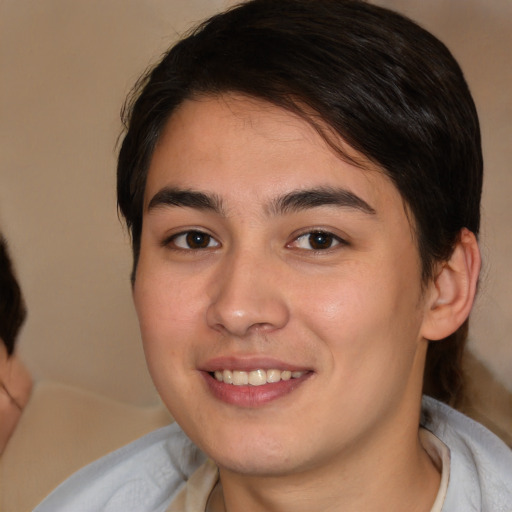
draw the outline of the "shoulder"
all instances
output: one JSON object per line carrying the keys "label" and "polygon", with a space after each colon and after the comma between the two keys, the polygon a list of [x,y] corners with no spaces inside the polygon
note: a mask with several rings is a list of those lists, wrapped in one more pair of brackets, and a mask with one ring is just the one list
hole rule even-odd
{"label": "shoulder", "polygon": [[151,433],[96,461],[77,472],[53,491],[33,512],[157,512],[164,510],[168,503],[199,465],[207,458],[186,436],[176,423]]}
{"label": "shoulder", "polygon": [[512,451],[496,436],[483,426],[448,406],[428,397],[423,398],[423,407],[429,417],[424,426],[440,439],[450,449],[450,471],[449,484],[443,512],[462,511],[494,512],[508,509],[512,501]]}

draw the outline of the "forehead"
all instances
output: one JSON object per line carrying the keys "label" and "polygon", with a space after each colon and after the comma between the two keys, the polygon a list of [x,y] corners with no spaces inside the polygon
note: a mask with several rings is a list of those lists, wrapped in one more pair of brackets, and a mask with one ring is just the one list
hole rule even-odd
{"label": "forehead", "polygon": [[357,195],[380,210],[392,206],[404,213],[404,206],[398,190],[384,172],[338,138],[335,142],[352,161],[345,159],[302,117],[262,100],[240,95],[227,94],[220,96],[207,96],[183,102],[168,121],[156,146],[150,166],[146,185],[145,208],[157,192],[164,187],[177,187],[205,191],[246,204],[260,203],[286,193],[291,190],[325,187],[341,187]]}

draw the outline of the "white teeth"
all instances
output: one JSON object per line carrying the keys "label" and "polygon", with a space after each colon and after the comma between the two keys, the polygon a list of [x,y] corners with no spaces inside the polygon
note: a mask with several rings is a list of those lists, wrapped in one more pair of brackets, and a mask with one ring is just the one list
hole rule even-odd
{"label": "white teeth", "polygon": [[267,383],[267,379],[266,372],[265,370],[255,370],[250,372],[249,373],[249,384],[256,386],[262,385]]}
{"label": "white teeth", "polygon": [[267,382],[272,383],[279,382],[281,379],[281,372],[278,370],[267,370],[266,375],[267,373]]}
{"label": "white teeth", "polygon": [[214,374],[216,380],[222,382],[239,386],[246,385],[259,386],[268,383],[275,383],[281,380],[286,381],[302,377],[307,372],[301,371],[295,371],[272,369],[266,370],[258,369],[249,372],[234,370],[215,371]]}
{"label": "white teeth", "polygon": [[236,385],[247,385],[249,382],[249,377],[247,372],[243,371],[233,371],[233,384]]}

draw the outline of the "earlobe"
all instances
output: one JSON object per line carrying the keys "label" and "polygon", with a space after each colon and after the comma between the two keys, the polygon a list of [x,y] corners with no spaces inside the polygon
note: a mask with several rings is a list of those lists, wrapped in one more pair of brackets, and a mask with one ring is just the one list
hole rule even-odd
{"label": "earlobe", "polygon": [[435,278],[431,284],[426,313],[422,327],[422,336],[429,340],[439,340],[445,338],[457,330],[469,315],[473,304],[476,292],[481,263],[480,253],[475,235],[467,229],[463,227],[458,241],[452,254],[448,261],[443,262]]}

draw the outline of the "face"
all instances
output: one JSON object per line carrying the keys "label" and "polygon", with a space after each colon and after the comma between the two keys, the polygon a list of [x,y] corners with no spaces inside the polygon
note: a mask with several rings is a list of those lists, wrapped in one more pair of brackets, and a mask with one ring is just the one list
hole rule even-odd
{"label": "face", "polygon": [[287,474],[335,464],[348,458],[357,449],[390,445],[390,436],[417,435],[423,363],[426,345],[421,332],[427,309],[422,295],[420,259],[402,199],[391,181],[378,168],[361,169],[341,160],[307,122],[284,110],[252,98],[228,95],[186,101],[171,117],[154,153],[147,178],[140,257],[133,291],[148,365],[160,395],[185,432],[222,467],[243,474]]}

